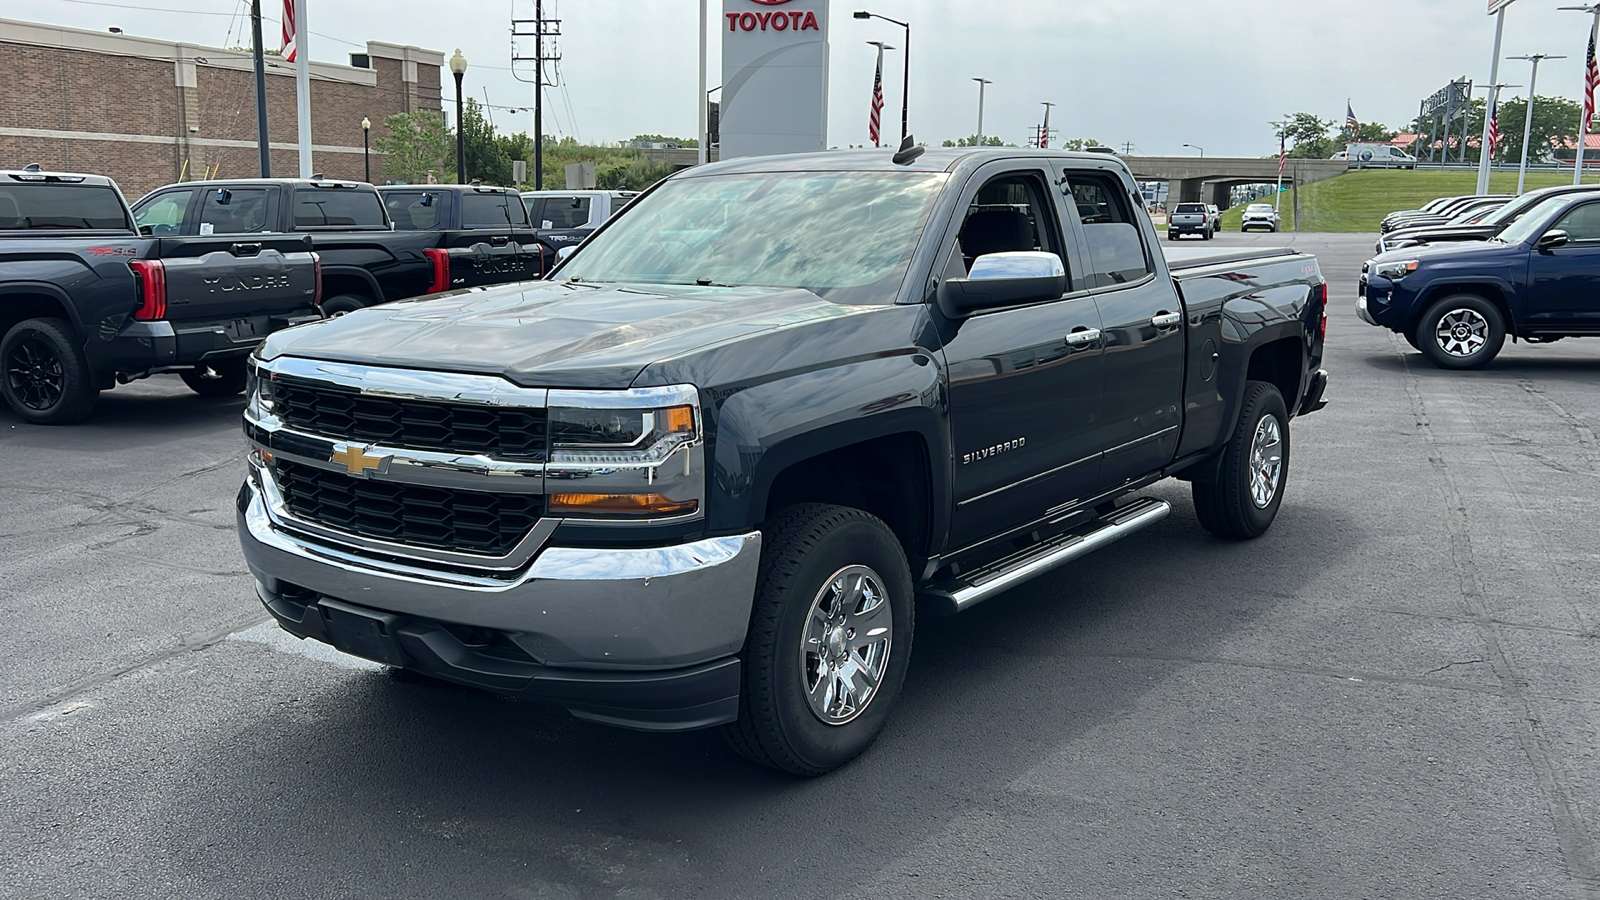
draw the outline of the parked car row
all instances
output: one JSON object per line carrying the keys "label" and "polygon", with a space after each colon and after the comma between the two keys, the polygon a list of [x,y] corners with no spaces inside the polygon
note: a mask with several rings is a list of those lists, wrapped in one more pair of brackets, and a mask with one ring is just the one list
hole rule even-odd
{"label": "parked car row", "polygon": [[[1507,339],[1546,343],[1570,337],[1600,336],[1600,191],[1600,186],[1546,188],[1515,198],[1440,198],[1423,208],[1456,209],[1461,220],[1433,228],[1388,229],[1378,245],[1379,254],[1363,265],[1358,286],[1358,317],[1367,322],[1399,333],[1435,365],[1450,369],[1480,368],[1494,359]],[[1468,200],[1495,200],[1491,213],[1466,218],[1475,207]]]}

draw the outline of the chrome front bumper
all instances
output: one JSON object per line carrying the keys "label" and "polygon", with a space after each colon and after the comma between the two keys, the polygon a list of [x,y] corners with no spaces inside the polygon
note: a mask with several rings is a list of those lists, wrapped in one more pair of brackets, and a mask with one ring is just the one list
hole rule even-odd
{"label": "chrome front bumper", "polygon": [[541,666],[598,669],[657,669],[697,665],[736,654],[744,644],[753,598],[762,535],[755,532],[663,547],[591,549],[545,546],[522,571],[489,575],[408,564],[287,528],[273,518],[253,476],[240,491],[237,518],[243,552],[263,601],[271,610],[273,598],[305,592],[385,613],[500,632]]}

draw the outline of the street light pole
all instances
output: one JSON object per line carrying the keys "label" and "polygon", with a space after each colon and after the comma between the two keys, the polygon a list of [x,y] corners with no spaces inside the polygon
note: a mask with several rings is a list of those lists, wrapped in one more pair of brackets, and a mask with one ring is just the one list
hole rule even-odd
{"label": "street light pole", "polygon": [[[1585,122],[1590,117],[1581,111],[1580,116],[1580,127],[1577,139],[1573,185],[1579,185],[1582,181],[1585,148],[1590,122]],[[1589,44],[1592,48],[1600,31],[1600,3],[1582,6],[1565,6],[1558,9],[1585,12],[1593,16]],[[1586,55],[1585,68],[1585,90],[1588,94],[1581,106],[1587,111],[1593,109],[1593,94],[1588,81],[1588,70],[1589,60]]]}
{"label": "street light pole", "polygon": [[255,81],[258,136],[259,176],[266,179],[271,176],[270,148],[268,133],[267,109],[260,0],[252,0],[251,9],[252,43]]}
{"label": "street light pole", "polygon": [[1536,87],[1537,73],[1540,62],[1546,59],[1562,59],[1566,56],[1543,54],[1532,54],[1507,58],[1530,61],[1532,66],[1525,118],[1525,124],[1522,143],[1517,194],[1523,194],[1528,165],[1532,115],[1536,96]]}
{"label": "street light pole", "polygon": [[[1486,108],[1480,145],[1480,162],[1476,193],[1482,195],[1487,194],[1490,177],[1491,160],[1488,152],[1490,117],[1496,95],[1491,88],[1490,106]],[[1495,13],[1496,24],[1489,83],[1493,85],[1498,83],[1498,68],[1500,60],[1505,12],[1506,3],[1500,6]]]}
{"label": "street light pole", "polygon": [[468,63],[458,47],[448,62],[455,84],[457,117],[456,126],[457,183],[463,184],[467,183],[465,167],[464,122],[464,108],[462,88],[463,77]]}
{"label": "street light pole", "polygon": [[1181,146],[1198,150],[1200,158],[1204,159],[1204,148],[1196,145],[1186,143]]}
{"label": "street light pole", "polygon": [[993,82],[990,80],[979,77],[973,77],[971,80],[978,82],[980,90],[978,104],[977,135],[977,140],[975,146],[980,147],[984,146],[983,122],[984,100],[985,86]]}
{"label": "street light pole", "polygon": [[361,122],[363,133],[364,180],[364,181],[371,184],[370,159],[370,140],[369,142],[371,122],[369,118],[364,116]]}
{"label": "street light pole", "polygon": [[866,11],[855,11],[852,16],[856,19],[878,18],[904,28],[904,46],[903,51],[904,63],[902,93],[902,105],[901,138],[902,144],[908,134],[909,68],[911,35],[909,23]]}

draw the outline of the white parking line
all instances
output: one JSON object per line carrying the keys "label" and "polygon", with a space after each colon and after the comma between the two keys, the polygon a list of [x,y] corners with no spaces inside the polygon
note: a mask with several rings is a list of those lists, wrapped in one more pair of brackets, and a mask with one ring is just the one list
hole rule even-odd
{"label": "white parking line", "polygon": [[319,641],[299,639],[282,630],[275,622],[269,621],[229,635],[227,639],[263,644],[282,653],[301,656],[347,669],[375,671],[384,668],[380,664],[341,652]]}

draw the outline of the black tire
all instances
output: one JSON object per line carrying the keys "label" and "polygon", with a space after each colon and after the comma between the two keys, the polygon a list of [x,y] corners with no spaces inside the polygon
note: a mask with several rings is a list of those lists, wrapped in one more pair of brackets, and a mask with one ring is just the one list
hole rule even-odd
{"label": "black tire", "polygon": [[18,322],[0,340],[0,393],[19,416],[34,424],[55,425],[73,423],[86,417],[95,405],[99,392],[92,378],[84,350],[75,338],[71,324],[64,319],[36,318]]}
{"label": "black tire", "polygon": [[[1443,298],[1428,308],[1415,327],[1416,345],[1426,358],[1437,367],[1456,370],[1480,368],[1492,361],[1502,348],[1506,335],[1504,316],[1495,305],[1479,295],[1463,293]],[[1440,335],[1440,328],[1446,329],[1446,335]]]}
{"label": "black tire", "polygon": [[[1216,481],[1194,481],[1191,486],[1194,505],[1202,528],[1220,537],[1238,540],[1253,539],[1266,532],[1276,517],[1288,481],[1291,445],[1287,409],[1277,388],[1268,382],[1252,381],[1247,383],[1240,415],[1233,435],[1222,450],[1221,467]],[[1254,471],[1252,458],[1258,432],[1269,417],[1274,420],[1279,437],[1277,445],[1279,464],[1271,494],[1263,506],[1252,491]]]}
{"label": "black tire", "polygon": [[1179,235],[1176,231],[1169,230],[1167,234],[1167,239],[1171,241],[1178,241]]}
{"label": "black tire", "polygon": [[[821,504],[800,504],[780,510],[762,529],[763,547],[751,623],[743,653],[743,680],[738,721],[723,727],[724,738],[734,751],[756,762],[797,775],[818,776],[843,765],[867,749],[880,733],[897,699],[908,665],[914,621],[912,582],[905,555],[893,532],[879,519],[861,510]],[[803,683],[811,677],[802,660],[802,643],[812,610],[835,577],[851,566],[866,566],[881,582],[890,615],[890,632],[878,687],[852,716],[836,725],[826,722],[813,710]]]}
{"label": "black tire", "polygon": [[340,294],[323,301],[320,305],[323,315],[331,318],[361,309],[372,304],[371,299],[364,296],[349,294]]}
{"label": "black tire", "polygon": [[180,375],[185,384],[196,393],[204,397],[223,398],[243,393],[246,385],[246,356],[236,356],[200,363],[194,370],[183,371]]}
{"label": "black tire", "polygon": [[1211,240],[1213,236],[1213,232],[1209,228],[1202,233],[1202,239],[1207,241]]}

